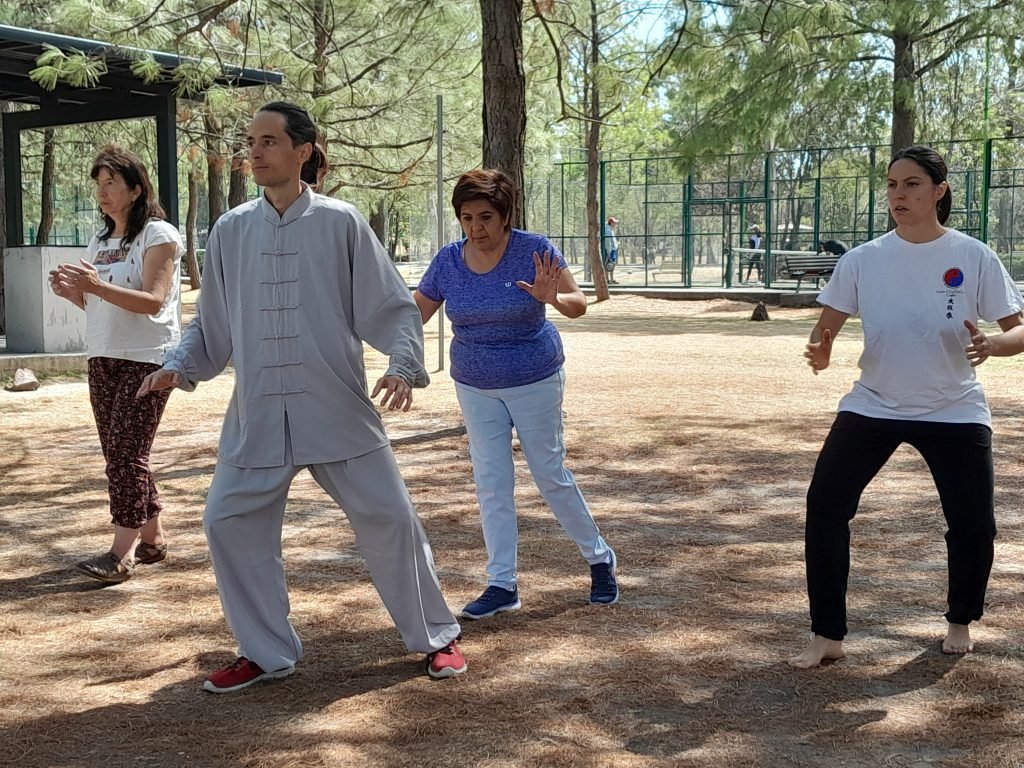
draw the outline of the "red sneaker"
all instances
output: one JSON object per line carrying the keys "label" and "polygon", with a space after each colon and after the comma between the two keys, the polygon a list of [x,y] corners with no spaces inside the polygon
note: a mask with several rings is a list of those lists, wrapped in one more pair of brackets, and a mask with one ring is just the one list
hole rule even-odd
{"label": "red sneaker", "polygon": [[215,693],[229,693],[243,689],[263,680],[270,680],[284,678],[294,673],[294,666],[289,667],[266,673],[261,667],[244,657],[239,657],[234,663],[209,675],[203,685],[204,690]]}
{"label": "red sneaker", "polygon": [[428,654],[426,660],[427,672],[433,678],[438,679],[456,676],[465,672],[468,665],[455,640],[443,648]]}

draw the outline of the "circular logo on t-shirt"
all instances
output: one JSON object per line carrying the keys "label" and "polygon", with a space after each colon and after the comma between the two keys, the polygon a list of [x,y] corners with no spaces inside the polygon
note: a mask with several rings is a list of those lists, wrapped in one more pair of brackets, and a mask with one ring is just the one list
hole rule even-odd
{"label": "circular logo on t-shirt", "polygon": [[953,288],[959,287],[964,282],[964,276],[962,271],[958,268],[950,268],[944,273],[943,280],[946,286]]}

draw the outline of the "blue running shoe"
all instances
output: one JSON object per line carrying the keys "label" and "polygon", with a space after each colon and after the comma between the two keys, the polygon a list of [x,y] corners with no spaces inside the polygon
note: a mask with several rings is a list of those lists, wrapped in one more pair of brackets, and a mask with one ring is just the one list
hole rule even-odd
{"label": "blue running shoe", "polygon": [[518,589],[508,590],[495,586],[489,586],[479,598],[465,606],[460,613],[460,617],[472,620],[477,620],[490,617],[498,613],[517,610],[521,608],[521,603],[518,597]]}
{"label": "blue running shoe", "polygon": [[616,579],[616,570],[617,560],[613,551],[612,553],[611,562],[591,565],[591,574],[592,584],[590,598],[592,604],[610,605],[616,603],[619,597],[619,591]]}

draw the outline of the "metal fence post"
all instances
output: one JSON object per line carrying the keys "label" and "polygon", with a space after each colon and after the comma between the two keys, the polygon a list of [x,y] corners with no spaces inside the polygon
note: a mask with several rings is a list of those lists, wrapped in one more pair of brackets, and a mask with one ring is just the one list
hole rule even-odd
{"label": "metal fence post", "polygon": [[545,233],[550,237],[552,236],[551,223],[551,181],[550,177],[546,179],[546,228]]}
{"label": "metal fence post", "polygon": [[644,235],[642,255],[644,267],[644,285],[646,288],[649,284],[648,266],[650,259],[650,198],[649,192],[650,166],[650,158],[644,160]]}
{"label": "metal fence post", "polygon": [[987,243],[989,209],[992,166],[992,146],[993,140],[989,138],[985,140],[983,156],[983,180],[981,210],[981,217],[979,231],[979,240]]}
{"label": "metal fence post", "polygon": [[772,256],[773,240],[772,234],[774,222],[773,209],[772,181],[773,159],[773,151],[768,151],[765,158],[764,171],[765,223],[764,242],[765,246],[764,261],[764,288],[771,288],[773,269],[773,260]]}
{"label": "metal fence post", "polygon": [[821,233],[820,229],[821,223],[821,184],[822,162],[822,153],[820,147],[817,152],[816,164],[817,164],[815,184],[815,193],[813,235],[814,239],[812,248],[816,249],[818,244],[821,240]]}
{"label": "metal fence post", "polygon": [[692,171],[687,176],[684,198],[684,247],[681,279],[685,287],[692,287],[692,267],[693,253],[692,230],[692,203],[695,190]]}
{"label": "metal fence post", "polygon": [[597,222],[600,235],[599,240],[599,247],[602,257],[602,263],[605,259],[604,255],[607,251],[607,244],[605,241],[605,223],[607,219],[607,206],[606,193],[607,173],[605,160],[599,160],[599,221]]}
{"label": "metal fence post", "polygon": [[[437,177],[436,182],[437,200],[436,204],[438,251],[444,244],[444,199],[443,160],[443,95],[438,95],[436,100],[437,120],[437,134],[436,138],[437,152]],[[438,312],[438,370],[444,370],[445,365],[444,346],[444,312]]]}

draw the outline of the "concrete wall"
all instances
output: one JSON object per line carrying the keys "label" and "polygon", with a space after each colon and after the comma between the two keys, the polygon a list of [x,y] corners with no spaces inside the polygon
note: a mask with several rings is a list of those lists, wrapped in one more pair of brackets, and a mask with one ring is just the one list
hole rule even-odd
{"label": "concrete wall", "polygon": [[5,249],[4,274],[6,309],[6,353],[63,353],[84,351],[86,347],[86,326],[85,313],[70,302],[57,296],[49,289],[48,272],[63,262],[77,263],[85,253],[85,248],[58,246],[28,246]]}

